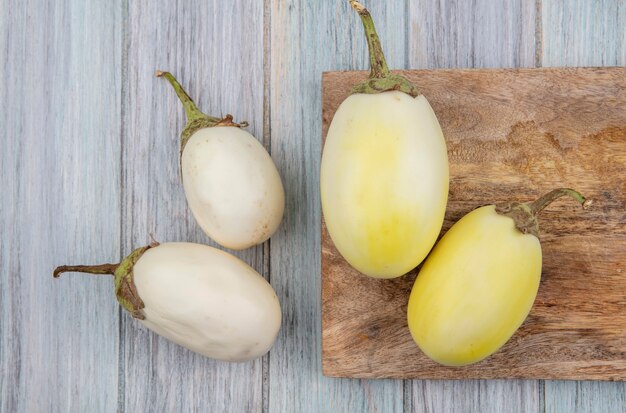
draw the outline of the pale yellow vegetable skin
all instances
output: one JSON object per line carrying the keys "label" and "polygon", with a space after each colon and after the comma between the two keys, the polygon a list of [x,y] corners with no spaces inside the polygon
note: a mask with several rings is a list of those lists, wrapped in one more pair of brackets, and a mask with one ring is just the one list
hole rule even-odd
{"label": "pale yellow vegetable skin", "polygon": [[415,98],[396,90],[377,94],[353,94],[341,104],[334,117],[328,132],[321,163],[321,200],[325,222],[334,244],[345,259],[357,270],[369,276],[379,278],[391,278],[403,275],[418,265],[427,255],[437,238],[443,221],[448,193],[448,162],[445,142],[438,121],[426,98],[421,95]]}
{"label": "pale yellow vegetable skin", "polygon": [[320,182],[322,209],[328,231],[337,249],[350,265],[365,275],[377,278],[393,278],[403,275],[418,265],[426,256],[436,240],[441,228],[447,202],[449,173],[446,145],[439,123],[428,101],[406,77],[390,72],[369,10],[354,0],[349,3],[361,18],[368,43],[371,70],[369,78],[354,86],[351,94],[337,109],[328,131],[322,157]]}
{"label": "pale yellow vegetable skin", "polygon": [[536,236],[522,233],[516,228],[513,219],[496,213],[494,204],[476,209],[465,216],[450,229],[435,247],[426,261],[417,278],[410,296],[408,308],[408,325],[413,338],[421,350],[434,361],[447,366],[461,366],[477,362],[492,354],[505,344],[525,320],[531,309],[540,284],[542,255],[540,243]]}

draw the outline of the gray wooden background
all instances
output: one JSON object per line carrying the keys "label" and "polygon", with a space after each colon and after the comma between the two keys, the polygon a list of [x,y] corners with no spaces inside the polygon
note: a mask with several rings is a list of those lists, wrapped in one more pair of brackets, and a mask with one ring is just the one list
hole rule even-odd
{"label": "gray wooden background", "polygon": [[[345,0],[181,0],[167,1],[111,0],[0,0],[0,412],[172,412],[176,411],[231,412],[442,412],[617,412],[626,410],[626,385],[621,383],[538,381],[425,381],[328,379],[321,375],[320,292],[320,215],[318,173],[321,145],[321,71],[367,68],[367,52],[359,20]],[[183,240],[209,243],[187,209],[177,170],[178,135],[184,123],[182,110],[167,82],[153,77],[156,69],[173,71],[205,111],[250,121],[250,131],[267,145],[282,175],[288,197],[283,224],[268,244],[238,254],[269,279],[277,292],[283,307],[283,326],[272,352],[260,360],[238,365],[204,359],[151,333],[120,310],[114,298],[111,278],[71,274],[53,282],[51,270],[59,264],[115,262],[135,247],[149,243],[151,233],[159,241]],[[622,0],[365,0],[376,21],[392,68],[582,66],[626,65],[626,3]]]}

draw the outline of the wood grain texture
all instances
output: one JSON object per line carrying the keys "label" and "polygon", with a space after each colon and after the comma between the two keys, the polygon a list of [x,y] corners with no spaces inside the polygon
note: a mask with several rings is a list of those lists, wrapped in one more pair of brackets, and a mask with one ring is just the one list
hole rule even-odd
{"label": "wood grain texture", "polygon": [[623,387],[625,383],[621,382],[608,383],[604,382],[574,381],[546,381],[545,394],[545,411],[548,413],[590,413],[621,412],[625,411],[626,401],[626,393]]}
{"label": "wood grain texture", "polygon": [[[67,411],[115,411],[117,401],[118,319],[112,279],[71,275],[53,281],[52,272],[55,266],[66,263],[115,261],[119,259],[120,203],[119,185],[121,60],[121,2],[84,1],[80,2],[3,1],[0,5],[0,100],[3,109],[0,115],[0,185],[2,192],[0,215],[0,412]],[[91,25],[97,19],[102,25]]]}
{"label": "wood grain texture", "polygon": [[[185,241],[216,245],[208,239],[197,225],[187,206],[179,174],[179,137],[185,122],[182,106],[167,81],[155,77],[155,69],[171,71],[183,84],[202,110],[213,115],[233,114],[236,120],[247,120],[251,125],[248,130],[261,140],[263,128],[263,7],[261,1],[252,2],[241,0],[222,7],[219,2],[195,1],[177,1],[167,7],[152,2],[131,2],[128,12],[129,29],[127,37],[127,87],[125,95],[125,125],[123,141],[123,245],[125,252],[149,242],[151,234],[158,241]],[[207,359],[170,342],[144,328],[124,312],[122,316],[121,366],[123,381],[120,411],[262,411],[262,360],[245,363],[227,363]],[[264,246],[235,253],[262,274],[266,273],[267,259]]]}
{"label": "wood grain texture", "polygon": [[469,2],[461,0],[445,0],[429,1],[409,0],[407,18],[410,23],[408,37],[408,65],[411,69],[432,68],[532,67],[535,63],[535,2],[526,0],[478,0]]}
{"label": "wood grain texture", "polygon": [[535,412],[540,411],[540,394],[537,390],[537,380],[413,380],[413,387],[412,410],[418,412],[436,413],[441,412]]}
{"label": "wood grain texture", "polygon": [[[605,1],[587,0],[570,0],[563,2],[542,1],[541,26],[543,36],[541,62],[543,66],[579,66],[626,65],[626,3],[622,0]],[[552,413],[626,411],[626,383],[608,383],[557,381],[547,381],[544,386],[545,410]]]}
{"label": "wood grain texture", "polygon": [[543,44],[541,56],[543,66],[626,66],[626,2],[622,0],[584,0],[550,1],[546,0],[542,4],[542,22]]}
{"label": "wood grain texture", "polygon": [[[410,0],[408,6],[410,26],[407,43],[408,69],[431,68],[533,67],[536,60],[536,45],[541,41],[536,36],[536,10],[534,1],[521,0],[479,0],[475,1],[441,0],[429,2]],[[542,383],[533,380],[517,381],[504,380],[492,381],[458,380],[454,381],[414,381],[407,385],[407,399],[412,399],[412,411],[466,411],[470,405],[481,411],[540,411],[542,401],[540,397]],[[509,400],[517,400],[517,396],[508,399],[508,395],[521,395],[526,402],[515,405],[509,404]]]}
{"label": "wood grain texture", "polygon": [[[626,68],[608,69],[549,69],[418,71],[404,72],[427,96],[440,122],[447,141],[451,175],[450,194],[443,231],[476,206],[513,200],[531,200],[556,187],[575,187],[597,202],[593,210],[583,213],[561,201],[544,212],[541,220],[543,255],[543,281],[531,314],[523,326],[500,351],[482,362],[466,368],[446,368],[429,361],[415,346],[406,327],[406,303],[416,272],[395,280],[377,280],[361,276],[338,254],[324,227],[322,232],[323,322],[323,372],[330,376],[423,378],[551,378],[611,380],[626,380],[626,280],[625,221],[626,193]],[[324,75],[323,119],[325,131],[336,109],[349,93],[349,87],[364,76],[358,72],[333,72]],[[386,303],[376,314],[368,310],[381,304]]]}
{"label": "wood grain texture", "polygon": [[[366,68],[368,62],[366,45],[360,21],[346,1],[295,1],[271,0],[271,49],[270,118],[272,153],[284,180],[286,191],[286,208],[283,223],[271,241],[271,278],[283,307],[283,326],[270,357],[269,412],[307,412],[311,411],[342,412],[376,411],[383,412],[402,412],[404,408],[402,381],[388,381],[332,380],[321,375],[320,326],[320,234],[319,164],[321,145],[319,138],[321,131],[321,71],[329,69]],[[401,67],[404,63],[404,3],[382,2],[370,11],[376,21],[392,67]]]}

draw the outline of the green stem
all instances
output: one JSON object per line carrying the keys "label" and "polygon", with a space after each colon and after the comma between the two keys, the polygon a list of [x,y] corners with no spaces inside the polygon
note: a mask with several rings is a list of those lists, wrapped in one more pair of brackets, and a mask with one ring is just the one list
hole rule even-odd
{"label": "green stem", "polygon": [[169,72],[156,71],[156,77],[164,77],[171,85],[183,105],[187,118],[187,122],[190,123],[197,119],[211,119],[217,123],[222,119],[209,116],[200,111],[195,103],[174,76]]}
{"label": "green stem", "polygon": [[586,209],[591,205],[592,200],[587,200],[583,195],[576,191],[572,189],[566,188],[560,188],[552,191],[542,196],[535,201],[528,204],[530,208],[532,214],[535,215],[544,209],[544,208],[557,199],[564,196],[568,196],[572,198],[578,202]]}
{"label": "green stem", "polygon": [[366,80],[354,86],[352,90],[352,94],[377,94],[389,91],[399,91],[407,94],[413,97],[417,97],[420,93],[418,89],[407,79],[400,75],[391,73],[387,65],[380,39],[377,34],[372,17],[368,10],[356,0],[350,0],[350,4],[354,10],[356,10],[360,17],[363,25],[368,44],[370,63],[370,75]]}
{"label": "green stem", "polygon": [[382,78],[386,77],[390,74],[379,37],[377,34],[372,17],[368,10],[362,5],[355,0],[350,0],[350,4],[355,11],[357,11],[361,19],[367,39],[370,61],[370,79],[377,78]]}
{"label": "green stem", "polygon": [[59,278],[62,273],[71,272],[80,272],[84,273],[95,274],[114,275],[115,271],[118,267],[119,263],[117,264],[106,264],[87,266],[88,265],[65,266],[60,266],[55,269],[53,273],[53,278]]}
{"label": "green stem", "polygon": [[232,115],[227,115],[223,118],[213,117],[205,114],[199,110],[197,106],[174,76],[170,72],[156,71],[156,77],[164,77],[170,83],[183,105],[187,118],[187,123],[181,134],[181,144],[180,155],[181,157],[186,144],[192,135],[197,131],[201,129],[218,126],[229,126],[242,128],[248,126],[248,122],[234,123]]}
{"label": "green stem", "polygon": [[134,317],[140,319],[146,319],[142,310],[145,306],[137,290],[134,280],[134,266],[148,249],[158,247],[158,243],[154,240],[150,245],[136,249],[127,256],[118,264],[106,264],[87,266],[88,265],[62,266],[56,268],[53,273],[54,278],[58,278],[62,273],[69,272],[80,272],[92,274],[101,274],[114,275],[115,293],[117,299],[121,306],[129,312]]}

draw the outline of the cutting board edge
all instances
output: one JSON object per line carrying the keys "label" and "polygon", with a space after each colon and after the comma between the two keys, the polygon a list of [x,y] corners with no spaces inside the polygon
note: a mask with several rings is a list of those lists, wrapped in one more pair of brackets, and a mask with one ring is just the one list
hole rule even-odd
{"label": "cutting board edge", "polygon": [[[486,68],[465,68],[461,67],[457,68],[443,68],[421,69],[393,69],[390,71],[399,73],[406,72],[479,72],[505,72],[537,72],[564,71],[568,72],[585,71],[610,71],[622,69],[626,70],[626,66],[552,66],[548,67],[508,67]],[[322,78],[334,74],[344,74],[348,73],[357,74],[368,74],[369,70],[328,70],[322,72]]]}
{"label": "cutting board edge", "polygon": [[626,375],[613,377],[603,376],[591,376],[587,375],[575,376],[568,376],[530,375],[519,375],[503,376],[499,375],[487,376],[477,376],[479,375],[463,376],[411,375],[390,375],[360,374],[362,373],[353,374],[341,372],[329,372],[323,368],[322,373],[324,377],[340,379],[348,378],[355,379],[364,379],[383,380],[387,379],[400,380],[451,380],[455,381],[466,380],[538,380],[561,381],[589,381],[612,382],[626,382]]}

